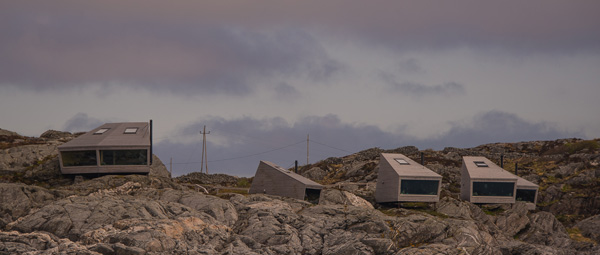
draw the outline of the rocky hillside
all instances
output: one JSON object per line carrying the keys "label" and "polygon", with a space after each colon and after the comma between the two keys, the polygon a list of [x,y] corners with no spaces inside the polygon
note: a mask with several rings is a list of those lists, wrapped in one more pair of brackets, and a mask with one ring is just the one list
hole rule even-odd
{"label": "rocky hillside", "polygon": [[368,183],[362,191],[364,199],[370,199],[374,190],[378,170],[379,154],[383,152],[390,153],[401,153],[420,163],[422,152],[425,166],[443,176],[443,190],[445,195],[458,199],[460,191],[460,169],[462,162],[462,156],[484,156],[500,165],[501,155],[504,155],[504,168],[514,174],[516,162],[518,169],[518,175],[540,186],[540,193],[537,205],[540,211],[552,212],[562,222],[568,226],[572,226],[585,218],[600,214],[600,140],[562,139],[554,141],[539,141],[529,142],[488,144],[469,149],[447,148],[440,151],[429,150],[419,151],[414,145],[391,150],[384,150],[376,148],[367,150],[341,158],[331,158],[302,168],[298,171],[303,175],[324,184],[338,183],[340,187],[348,186],[349,191],[357,190],[357,183]]}
{"label": "rocky hillside", "polygon": [[[0,150],[1,163],[14,167],[3,171],[0,177],[0,254],[304,254],[600,254],[600,220],[594,198],[598,185],[598,141],[564,140],[559,141],[485,145],[470,149],[448,148],[442,151],[424,151],[426,165],[444,176],[444,196],[437,204],[403,204],[401,208],[387,208],[372,203],[372,182],[376,180],[379,149],[372,149],[341,158],[332,158],[301,169],[304,175],[329,185],[322,193],[318,205],[306,201],[263,195],[246,195],[244,191],[251,179],[215,175],[191,174],[175,180],[161,174],[145,175],[109,175],[96,178],[68,178],[58,175],[53,152],[28,158],[28,147],[64,142],[67,138],[18,138],[2,144],[7,147]],[[483,155],[492,158],[502,152],[506,155],[506,165],[522,164],[522,176],[542,185],[544,193],[539,211],[527,211],[522,203],[498,206],[479,206],[456,199],[460,155]],[[421,152],[415,147],[405,147],[394,150],[418,160]],[[571,211],[555,211],[562,206]],[[555,197],[555,187],[561,194]],[[582,190],[593,192],[581,195]]]}

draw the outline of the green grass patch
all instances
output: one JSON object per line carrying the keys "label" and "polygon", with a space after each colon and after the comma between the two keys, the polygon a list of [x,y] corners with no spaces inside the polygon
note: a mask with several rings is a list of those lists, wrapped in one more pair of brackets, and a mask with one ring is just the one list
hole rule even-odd
{"label": "green grass patch", "polygon": [[596,241],[593,240],[589,238],[583,236],[578,228],[567,228],[567,232],[568,232],[570,238],[575,241],[580,242],[590,243],[595,245],[597,244]]}
{"label": "green grass patch", "polygon": [[537,204],[537,206],[542,207],[544,207],[549,206],[558,202],[560,201],[557,199],[556,199],[548,202],[541,202]]}
{"label": "green grass patch", "polygon": [[484,213],[488,215],[495,216],[496,216],[504,212],[506,210],[504,209],[499,207],[495,208],[487,208],[483,207],[481,208]]}

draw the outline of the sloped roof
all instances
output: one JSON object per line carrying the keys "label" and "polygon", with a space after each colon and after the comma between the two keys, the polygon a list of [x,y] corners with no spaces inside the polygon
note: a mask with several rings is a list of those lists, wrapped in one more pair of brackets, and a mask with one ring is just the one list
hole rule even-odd
{"label": "sloped roof", "polygon": [[286,175],[295,180],[299,182],[300,182],[308,187],[320,189],[324,188],[323,187],[322,185],[315,182],[305,177],[295,173],[287,170],[271,162],[267,161],[261,161],[261,163],[263,163],[269,166],[274,170]]}
{"label": "sloped roof", "polygon": [[[125,122],[123,123],[107,123],[68,142],[58,147],[60,149],[68,149],[92,147],[109,147],[132,146],[150,146],[150,136],[149,123],[143,122]],[[136,133],[125,133],[126,129],[130,128],[137,128]],[[102,133],[95,133],[103,129],[108,129]]]}
{"label": "sloped roof", "polygon": [[[492,162],[488,159],[484,157],[478,156],[463,156],[463,162],[465,165],[471,179],[489,179],[508,180],[512,180],[517,181],[518,177],[506,171]],[[479,167],[473,162],[477,161],[484,162],[488,167]]]}
{"label": "sloped roof", "polygon": [[540,186],[527,180],[521,177],[517,176],[517,188],[519,189],[523,188],[524,189],[538,189],[539,187]]}
{"label": "sloped roof", "polygon": [[[406,156],[402,154],[382,153],[380,160],[385,160],[391,165],[393,169],[399,176],[408,177],[437,177],[441,178],[442,176],[438,174],[418,163],[412,160]],[[405,160],[408,164],[401,164],[395,159],[401,159]]]}

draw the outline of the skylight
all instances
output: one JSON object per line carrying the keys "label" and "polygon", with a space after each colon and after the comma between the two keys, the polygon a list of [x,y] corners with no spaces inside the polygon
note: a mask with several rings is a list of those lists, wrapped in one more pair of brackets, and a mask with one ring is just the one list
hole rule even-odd
{"label": "skylight", "polygon": [[488,167],[488,166],[485,162],[481,161],[474,161],[475,165],[478,167]]}
{"label": "skylight", "polygon": [[409,165],[409,161],[408,163],[405,159],[398,158],[393,159],[396,161],[401,165]]}
{"label": "skylight", "polygon": [[128,127],[130,128],[126,128],[124,132],[124,134],[135,134],[137,132],[138,128],[136,127]]}
{"label": "skylight", "polygon": [[102,128],[100,129],[95,132],[94,131],[94,135],[99,135],[103,134],[109,130],[109,128]]}

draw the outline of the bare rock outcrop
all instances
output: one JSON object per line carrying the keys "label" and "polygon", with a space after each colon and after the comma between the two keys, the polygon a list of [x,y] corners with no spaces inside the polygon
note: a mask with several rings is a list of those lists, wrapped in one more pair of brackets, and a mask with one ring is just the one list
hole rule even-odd
{"label": "bare rock outcrop", "polygon": [[575,227],[579,229],[583,235],[596,241],[596,242],[600,242],[600,215],[596,215],[585,219],[576,224]]}
{"label": "bare rock outcrop", "polygon": [[325,189],[321,191],[321,195],[319,201],[319,205],[331,205],[335,204],[340,205],[349,205],[353,206],[373,209],[373,205],[364,199],[356,195],[346,191],[334,189]]}

